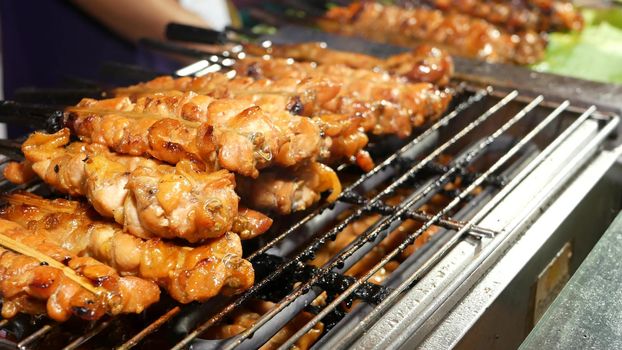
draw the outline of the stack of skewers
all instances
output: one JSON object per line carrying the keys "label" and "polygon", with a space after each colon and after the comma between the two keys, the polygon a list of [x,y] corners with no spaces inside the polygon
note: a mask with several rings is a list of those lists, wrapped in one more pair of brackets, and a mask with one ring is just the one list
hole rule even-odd
{"label": "stack of skewers", "polygon": [[369,172],[375,164],[366,147],[370,137],[409,137],[413,130],[441,116],[450,101],[452,93],[447,88],[453,68],[451,58],[442,50],[427,46],[383,60],[367,56],[329,50],[323,46],[314,43],[266,48],[246,44],[246,57],[237,59],[230,73],[212,73],[200,77],[164,78],[114,90],[113,97],[99,100],[87,98],[63,111],[63,127],[53,133],[33,132],[21,146],[25,161],[8,164],[3,175],[13,183],[26,183],[37,176],[56,191],[74,199],[46,199],[29,193],[15,193],[4,196],[5,206],[0,213],[3,252],[0,256],[0,292],[3,298],[2,316],[9,319],[18,313],[43,314],[61,322],[73,316],[93,320],[106,314],[139,313],[159,299],[160,287],[180,303],[208,300],[219,294],[232,295],[252,287],[255,278],[252,264],[243,258],[242,242],[267,232],[274,217],[308,209],[321,200],[334,201],[340,196],[341,182],[332,167],[349,163]]}
{"label": "stack of skewers", "polygon": [[547,33],[554,31],[580,31],[583,26],[583,18],[578,9],[568,0],[524,0],[510,1],[488,0],[396,0],[392,5],[371,1],[356,1],[345,7],[333,7],[323,16],[316,21],[320,28],[329,32],[361,37],[375,41],[410,47],[425,42],[444,48],[453,54],[494,62],[525,64],[531,64],[543,59],[547,43]]}

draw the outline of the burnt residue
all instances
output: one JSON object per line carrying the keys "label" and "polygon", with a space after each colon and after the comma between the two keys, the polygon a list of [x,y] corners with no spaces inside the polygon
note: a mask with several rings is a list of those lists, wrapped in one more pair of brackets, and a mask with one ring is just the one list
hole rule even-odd
{"label": "burnt residue", "polygon": [[345,203],[360,205],[364,205],[367,201],[363,196],[351,190],[349,190],[341,193],[339,200]]}
{"label": "burnt residue", "polygon": [[[297,282],[309,280],[314,277],[320,277],[316,285],[330,295],[336,295],[343,292],[356,282],[356,278],[348,276],[332,271],[327,272],[319,268],[303,263],[292,264],[277,278],[263,288],[258,295],[261,298],[270,301],[277,302],[283,298],[291,292]],[[389,291],[386,287],[365,282],[352,294],[351,300],[360,300],[373,305],[380,303],[382,299],[388,295]],[[281,257],[269,254],[260,254],[253,261],[253,265],[255,270],[256,278],[263,279],[282,264],[285,260]]]}
{"label": "burnt residue", "polygon": [[258,64],[258,63],[255,62],[250,64],[249,63],[246,73],[247,76],[252,78],[255,79],[261,79],[263,74]]}
{"label": "burnt residue", "polygon": [[301,100],[300,96],[295,96],[290,99],[290,100],[286,107],[289,112],[294,115],[301,115],[301,114],[304,110],[304,105]]}

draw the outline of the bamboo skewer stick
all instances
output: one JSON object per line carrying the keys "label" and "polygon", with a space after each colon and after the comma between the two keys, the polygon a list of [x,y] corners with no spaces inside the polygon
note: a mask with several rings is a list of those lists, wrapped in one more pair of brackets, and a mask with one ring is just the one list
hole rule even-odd
{"label": "bamboo skewer stick", "polygon": [[196,128],[202,124],[198,122],[192,122],[179,117],[175,115],[161,115],[149,113],[143,113],[131,112],[117,111],[104,109],[90,108],[86,108],[70,107],[66,109],[67,112],[86,113],[94,113],[102,115],[111,114],[115,114],[134,119],[140,119],[144,118],[151,117],[155,119],[165,119],[165,118],[178,120],[184,124],[189,127]]}
{"label": "bamboo skewer stick", "polygon": [[111,292],[101,287],[94,286],[85,278],[79,275],[73,270],[50,257],[0,232],[0,246],[20,254],[28,256],[38,260],[62,271],[65,275],[67,277],[95,295],[109,297]]}
{"label": "bamboo skewer stick", "polygon": [[56,205],[53,207],[46,206],[46,202],[38,199],[23,195],[17,194],[13,194],[11,195],[7,195],[0,197],[4,200],[13,205],[24,205],[37,207],[38,209],[43,210],[47,212],[62,213],[67,213],[69,214],[74,213],[78,209],[78,205],[72,202],[65,202],[70,204],[60,205]]}

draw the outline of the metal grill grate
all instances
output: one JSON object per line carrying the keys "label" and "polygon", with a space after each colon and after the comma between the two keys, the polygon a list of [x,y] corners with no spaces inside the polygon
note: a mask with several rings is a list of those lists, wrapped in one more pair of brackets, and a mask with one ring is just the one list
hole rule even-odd
{"label": "metal grill grate", "polygon": [[[145,315],[134,317],[133,322],[143,326],[128,330],[124,329],[130,316],[113,318],[84,327],[81,335],[73,325],[39,322],[16,336],[18,349],[47,347],[49,338],[63,338],[65,349],[90,348],[101,342],[123,349],[158,345],[180,349],[190,346],[194,348],[256,348],[263,344],[297,313],[305,309],[315,313],[314,317],[283,344],[281,348],[288,348],[316,324],[332,315],[343,315],[342,305],[358,300],[371,307],[364,317],[343,340],[343,345],[351,341],[375,320],[400,297],[401,293],[415,283],[466,235],[476,238],[493,237],[498,233],[477,225],[477,221],[487,213],[562,142],[585,123],[596,121],[602,133],[610,133],[617,122],[617,117],[598,113],[595,107],[585,109],[574,107],[567,100],[560,103],[545,100],[543,96],[532,98],[515,91],[507,93],[488,87],[481,89],[467,88],[451,111],[399,148],[377,141],[377,153],[384,153],[386,157],[372,172],[361,175],[345,189],[336,204],[321,206],[300,218],[291,226],[274,235],[248,256],[256,268],[268,271],[251,289],[229,300],[216,300],[200,306],[195,304],[180,306],[166,301]],[[292,288],[277,296],[276,304],[250,327],[231,340],[204,340],[200,338],[203,333],[249,301],[264,298],[285,279]],[[430,227],[444,228],[440,242],[425,259],[416,261],[417,268],[404,274],[392,286],[378,286],[368,282],[370,277],[402,252]],[[407,219],[416,221],[422,226],[411,233],[362,276],[357,278],[344,276],[345,271],[359,261],[392,231]],[[311,268],[307,263],[321,247],[332,240],[350,224],[373,213],[381,218],[322,266]],[[432,214],[419,210],[435,195],[440,193],[450,198],[448,203]],[[310,309],[305,307],[323,291],[327,291],[330,296],[326,305]],[[403,188],[410,191],[397,206],[389,206],[385,200]],[[449,194],[443,186],[460,176],[465,184]],[[453,160],[447,165],[439,164],[439,155],[452,155]],[[4,321],[1,327],[14,334],[14,321]],[[40,184],[29,184],[23,188],[33,191],[41,191]],[[477,188],[485,188],[481,194],[473,195]],[[121,331],[125,337],[114,339]]]}

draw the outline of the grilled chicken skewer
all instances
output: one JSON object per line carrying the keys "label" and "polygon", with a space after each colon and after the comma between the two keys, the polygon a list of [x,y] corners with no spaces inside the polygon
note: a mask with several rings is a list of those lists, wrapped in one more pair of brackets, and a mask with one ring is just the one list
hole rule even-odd
{"label": "grilled chicken skewer", "polygon": [[[582,30],[584,23],[580,10],[575,7],[571,1],[565,0],[518,0],[518,4],[523,6],[537,9],[542,14],[547,18],[551,29],[560,30]],[[495,2],[499,2],[499,0],[494,0]]]}
{"label": "grilled chicken skewer", "polygon": [[179,246],[158,240],[144,240],[123,232],[122,227],[115,224],[102,221],[87,205],[79,202],[60,199],[49,200],[30,194],[13,194],[5,197],[9,204],[0,211],[0,217],[18,223],[32,231],[36,236],[60,246],[74,254],[94,258],[114,268],[121,274],[135,276],[155,282],[166,290],[176,300],[183,303],[194,301],[204,301],[222,292],[228,294],[240,292],[252,286],[254,279],[253,266],[246,260],[242,259],[242,248],[239,236],[231,232],[196,247]]}
{"label": "grilled chicken skewer", "polygon": [[321,138],[319,128],[307,118],[294,116],[284,111],[280,113],[267,113],[260,108],[243,101],[219,100],[193,93],[172,93],[160,94],[140,98],[135,104],[125,97],[98,101],[84,98],[75,108],[68,108],[68,118],[66,124],[85,142],[102,144],[119,153],[135,155],[148,155],[174,165],[184,158],[203,164],[210,170],[224,168],[245,176],[258,177],[260,169],[272,166],[292,166],[317,157],[320,151]]}
{"label": "grilled chicken skewer", "polygon": [[[251,203],[255,202],[254,197],[261,198],[272,195],[274,188],[271,184],[289,181],[291,172],[296,173],[310,168],[308,176],[296,176],[304,182],[280,189],[280,198],[291,198],[292,207],[277,206],[260,208],[283,213],[301,210],[312,204],[308,198],[318,199],[321,192],[332,190],[328,200],[334,200],[340,193],[341,185],[334,171],[311,160],[302,161],[319,152],[324,159],[331,161],[331,151],[352,158],[363,167],[370,168],[374,165],[367,153],[361,150],[367,142],[366,135],[362,140],[354,134],[359,134],[358,127],[353,131],[346,129],[355,127],[347,120],[343,124],[340,119],[328,115],[320,118],[325,137],[322,142],[317,124],[308,123],[309,119],[287,115],[283,117],[283,124],[290,120],[295,125],[296,133],[289,135],[272,123],[258,107],[245,108],[249,104],[243,101],[219,100],[209,102],[210,98],[192,93],[170,93],[141,97],[135,105],[127,97],[98,101],[85,99],[79,105],[80,110],[70,109],[67,123],[82,140],[107,146],[116,152],[137,155],[148,155],[175,165],[185,159],[201,166],[206,165],[208,170],[221,167],[238,170],[239,175],[259,174],[257,180],[267,185],[250,192],[244,192],[244,199]],[[201,124],[184,119],[159,118],[157,114],[169,115],[189,110],[205,115],[213,121]],[[267,179],[257,170],[278,158],[281,165],[297,165]],[[153,111],[153,114],[143,115],[136,119],[134,112],[123,112],[135,108],[144,111]],[[315,194],[311,197],[303,194],[302,190],[311,190]],[[220,135],[216,135],[213,125],[219,125]],[[353,135],[345,138],[339,135]],[[200,113],[201,108],[208,110]],[[250,139],[255,144],[249,145]],[[206,117],[199,115],[197,119]]]}
{"label": "grilled chicken skewer", "polygon": [[[197,242],[209,238],[219,237],[231,230],[238,208],[238,197],[234,190],[235,184],[234,175],[225,170],[209,173],[198,170],[190,161],[182,160],[175,167],[142,157],[122,156],[111,153],[104,145],[76,142],[69,144],[69,130],[65,128],[54,134],[34,133],[23,143],[22,150],[32,170],[48,184],[59,191],[75,196],[85,196],[93,206],[102,216],[112,218],[132,234],[142,238],[182,238],[191,242]],[[5,172],[7,179],[12,180],[11,169]]]}
{"label": "grilled chicken skewer", "polygon": [[152,282],[131,276],[121,278],[114,269],[88,257],[78,257],[45,238],[35,235],[16,223],[0,219],[0,233],[25,244],[64,264],[93,283],[111,292],[108,296],[93,294],[69,278],[60,270],[42,263],[34,258],[16,253],[0,247],[0,292],[3,298],[2,311],[2,318],[10,318],[21,312],[36,315],[44,314],[57,321],[65,321],[73,315],[86,320],[95,320],[106,314],[114,315],[124,313],[140,313],[147,307],[159,300],[159,288]]}
{"label": "grilled chicken skewer", "polygon": [[339,95],[315,109],[321,113],[331,113],[345,115],[360,115],[363,119],[361,124],[364,130],[378,135],[393,134],[403,137],[410,135],[412,128],[420,126],[429,119],[437,117],[445,110],[450,99],[450,95],[429,83],[408,83],[386,73],[380,73],[369,70],[353,69],[345,66],[335,65],[324,65],[316,66],[312,63],[291,63],[284,59],[273,59],[267,60],[259,58],[242,60],[235,68],[238,74],[277,80],[287,77],[295,77],[299,79],[304,79],[312,76],[331,77],[342,84]]}
{"label": "grilled chicken skewer", "polygon": [[583,23],[582,17],[575,7],[568,1],[547,0],[521,1],[493,1],[481,0],[477,1],[467,0],[402,0],[398,3],[409,8],[409,6],[427,5],[446,12],[456,12],[483,19],[491,23],[504,27],[511,32],[518,32],[526,30],[541,31],[554,31],[581,30]]}
{"label": "grilled chicken skewer", "polygon": [[[140,97],[148,97],[156,93],[167,91],[192,91],[200,95],[210,96],[215,99],[235,98],[253,102],[262,101],[267,98],[271,101],[274,107],[268,104],[262,107],[271,112],[278,112],[287,110],[297,115],[311,115],[313,106],[322,105],[330,101],[339,93],[341,84],[330,77],[310,77],[306,79],[300,79],[284,76],[279,81],[269,80],[256,80],[251,77],[233,77],[227,74],[215,72],[196,79],[186,77],[173,80],[169,80],[164,77],[157,78],[152,81],[131,86],[118,88],[113,91],[115,97],[129,97],[133,102],[137,102]],[[299,111],[292,110],[297,103]]]}
{"label": "grilled chicken skewer", "polygon": [[[296,79],[285,77],[277,81],[267,80],[257,80],[246,77],[238,77],[231,79],[226,74],[214,73],[200,78],[182,78],[160,77],[148,82],[125,88],[119,88],[114,93],[119,97],[128,97],[139,106],[146,101],[153,106],[157,100],[159,112],[165,103],[173,110],[182,103],[180,118],[215,122],[218,119],[227,119],[254,106],[259,106],[272,120],[277,128],[288,130],[282,126],[289,121],[303,126],[290,128],[292,133],[297,133],[298,143],[290,143],[287,157],[276,157],[272,163],[258,162],[260,168],[272,165],[285,166],[297,165],[306,158],[315,158],[319,161],[325,163],[352,159],[365,170],[371,170],[373,163],[368,153],[363,149],[369,140],[359,127],[363,120],[356,115],[320,115],[304,122],[294,115],[312,116],[325,104],[334,99],[339,91],[339,84],[332,81],[329,77]],[[254,176],[250,170],[229,164],[228,169],[247,176]],[[300,144],[305,141],[310,146],[318,145],[318,150],[302,149]],[[190,109],[206,115],[190,117],[187,111]],[[309,122],[324,136],[314,135]],[[75,132],[80,136],[87,134],[82,129],[76,128]],[[288,132],[275,136],[286,139]],[[105,102],[91,102],[93,107]],[[161,160],[159,153],[151,154]],[[187,92],[187,95],[179,95],[179,91]]]}
{"label": "grilled chicken skewer", "polygon": [[[245,54],[261,58],[287,58],[299,61],[307,61],[316,63],[322,66],[338,65],[356,69],[372,70],[378,73],[387,73],[401,80],[415,82],[427,82],[443,86],[448,84],[453,72],[453,62],[450,56],[444,51],[429,45],[420,45],[410,52],[389,56],[386,60],[363,54],[335,50],[327,48],[326,43],[310,42],[297,44],[281,45],[263,45],[245,44],[240,48]],[[237,64],[244,64],[245,59],[241,58],[236,61],[235,69]]]}
{"label": "grilled chicken skewer", "polygon": [[[358,119],[349,119],[348,123],[352,125],[360,118],[359,122],[364,131],[376,134],[396,134],[401,137],[409,136],[413,127],[421,126],[428,118],[433,118],[439,115],[445,110],[450,98],[449,94],[428,83],[408,84],[390,75],[366,70],[356,70],[345,66],[329,65],[316,67],[310,63],[291,63],[284,59],[244,59],[237,64],[236,71],[240,74],[264,78],[253,84],[256,92],[261,92],[263,98],[269,98],[274,90],[264,89],[262,85],[269,86],[268,81],[302,81],[315,77],[342,85],[337,94],[331,93],[332,99],[324,98],[322,103],[287,103],[288,109],[298,114],[311,116],[331,114],[335,115],[358,116]],[[174,79],[165,77],[115,91],[119,96],[138,96],[142,93],[177,90],[214,95],[216,90],[241,91],[233,96],[237,99],[243,98],[249,89],[244,87],[248,79],[240,78],[230,79],[222,74],[211,74],[203,77]],[[357,150],[357,145],[363,145],[366,141],[361,133],[341,134],[337,134],[341,140],[358,140],[353,144],[347,144],[345,153],[352,154]],[[343,155],[331,149],[331,156],[338,158]],[[269,102],[274,106],[282,106],[286,103],[278,104],[273,100]],[[262,104],[255,99],[254,103]]]}
{"label": "grilled chicken skewer", "polygon": [[477,58],[492,62],[512,62],[520,64],[532,64],[542,58],[546,44],[545,39],[537,32],[528,30],[515,34],[511,34],[484,20],[457,13],[445,13],[441,11],[423,8],[405,9],[400,7],[369,2],[356,2],[347,7],[335,7],[328,11],[324,18],[318,20],[319,27],[327,31],[347,35],[364,37],[372,40],[406,46],[413,46],[425,41],[443,47],[453,54]]}

